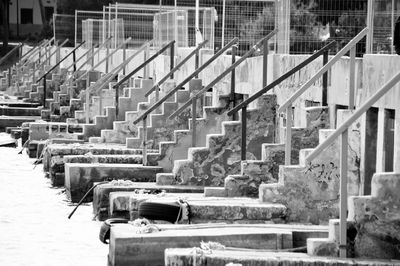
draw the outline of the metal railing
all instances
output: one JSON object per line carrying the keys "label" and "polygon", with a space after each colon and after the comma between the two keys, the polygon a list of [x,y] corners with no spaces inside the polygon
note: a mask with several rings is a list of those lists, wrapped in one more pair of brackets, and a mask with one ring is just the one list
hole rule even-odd
{"label": "metal railing", "polygon": [[[192,106],[192,143],[192,147],[195,147],[196,139],[196,116],[197,102],[198,98],[214,86],[230,73],[232,74],[231,79],[231,89],[230,98],[234,108],[236,104],[235,99],[235,71],[236,67],[246,60],[247,58],[251,56],[262,46],[264,47],[263,66],[263,73],[266,74],[267,70],[268,61],[268,42],[277,32],[276,28],[266,36],[260,40],[247,52],[238,60],[235,60],[237,47],[234,46],[232,52],[232,65],[228,68],[211,82],[206,86],[200,90],[185,103],[168,117],[172,119],[184,111],[187,107]],[[266,82],[266,75],[264,76],[265,80],[262,82]]]}
{"label": "metal railing", "polygon": [[[116,114],[118,115],[119,88],[130,78],[135,74],[145,67],[156,58],[164,52],[169,48],[170,48],[170,70],[174,68],[174,56],[175,44],[175,40],[172,41],[165,45],[160,49],[153,55],[146,60],[140,65],[128,74],[122,79],[113,86],[115,90],[115,100]],[[171,78],[173,78],[173,74],[171,74]]]}
{"label": "metal railing", "polygon": [[1,66],[3,62],[7,59],[15,52],[23,46],[23,43],[21,43],[16,46],[5,55],[0,59],[0,66]]}
{"label": "metal railing", "polygon": [[[71,76],[66,79],[63,84],[67,84],[74,79],[77,73],[86,65],[90,62],[93,62],[94,57],[101,51],[108,42],[110,42],[112,37],[109,37],[99,46],[97,50],[93,52],[79,68],[76,68],[77,62],[80,60],[73,60],[73,63],[67,67],[67,70],[71,68],[73,66],[74,68],[72,74],[71,72]],[[89,50],[80,58],[83,58],[86,53],[87,55],[90,51],[90,48]],[[74,59],[75,58],[75,52],[73,55]]]}
{"label": "metal railing", "polygon": [[[29,52],[22,57],[28,56],[26,57],[28,58],[23,59],[26,62],[19,62],[22,63],[22,67],[23,66],[28,62],[30,61],[28,60],[35,56],[39,53],[40,53],[42,48],[50,44],[54,41],[54,37],[49,40],[46,41],[46,40],[42,42],[42,43],[35,47],[33,51],[32,52],[32,48],[29,55]],[[22,58],[20,59],[22,60]]]}
{"label": "metal railing", "polygon": [[[69,40],[70,39],[65,39],[61,44],[56,46],[56,49],[47,56],[46,55],[46,59],[41,63],[40,64],[37,68],[39,71],[40,74],[40,71],[43,67],[43,72],[45,71],[44,68],[45,65],[48,60],[50,61],[51,57],[55,54],[58,53],[63,46],[66,45]],[[58,62],[56,64],[58,67]]]}
{"label": "metal railing", "polygon": [[[109,58],[111,58],[118,50],[122,48],[132,40],[132,39],[133,38],[129,37],[121,44],[118,47],[114,49],[114,51],[108,54],[101,60],[95,65],[91,67],[91,68],[81,75],[74,81],[76,81],[80,80],[85,76],[91,71],[92,71],[102,64],[104,62],[107,60],[108,63]],[[79,71],[79,70],[80,69],[76,70]]]}
{"label": "metal railing", "polygon": [[292,130],[291,130],[293,122],[292,119],[292,106],[293,102],[305,92],[318,79],[323,75],[343,56],[350,51],[350,58],[349,99],[349,109],[354,109],[355,103],[355,67],[356,45],[359,42],[368,34],[368,28],[365,28],[356,36],[331,59],[312,77],[293,94],[283,105],[278,108],[278,113],[282,113],[286,110],[286,130],[285,153],[285,165],[291,165],[291,148]]}
{"label": "metal railing", "polygon": [[86,42],[83,42],[76,47],[56,64],[49,70],[39,78],[36,82],[37,83],[39,83],[43,78],[43,87],[44,85],[43,92],[43,106],[45,109],[46,105],[46,91],[47,87],[46,76],[50,73],[57,67],[72,54]]}
{"label": "metal railing", "polygon": [[242,112],[241,116],[242,126],[241,139],[242,137],[241,150],[241,160],[246,160],[246,143],[247,127],[246,129],[247,123],[247,109],[248,105],[284,81],[289,77],[303,68],[315,60],[320,56],[327,56],[329,49],[333,48],[335,44],[335,40],[322,48],[318,51],[313,54],[301,63],[287,72],[259,91],[251,96],[247,99],[232,109],[227,113],[229,116],[233,115],[241,110]]}
{"label": "metal railing", "polygon": [[[97,82],[95,83],[93,87],[97,87],[97,91],[100,91],[112,81],[118,74],[121,70],[125,69],[125,68],[130,62],[130,61],[138,55],[149,46],[152,41],[147,41],[149,42],[144,43],[137,51],[128,58],[123,60],[121,64],[120,64],[108,73]],[[92,86],[88,87],[86,91],[86,101],[87,105],[86,114],[86,120],[88,124],[89,122],[89,107],[88,102],[89,104],[90,91],[92,90]],[[99,112],[101,113],[102,107],[102,99],[100,96]],[[116,97],[115,101],[117,102],[118,101],[118,97]],[[118,115],[117,111],[115,115]]]}
{"label": "metal railing", "polygon": [[313,160],[324,150],[328,147],[340,136],[340,146],[339,144],[340,152],[340,215],[339,238],[339,243],[340,257],[346,257],[347,237],[347,197],[348,165],[348,134],[349,126],[355,122],[359,118],[395,85],[400,81],[400,72],[399,72],[385,84],[361,106],[345,121],[322,143],[317,146],[306,158],[307,163]]}
{"label": "metal railing", "polygon": [[148,109],[145,111],[135,120],[132,122],[135,124],[140,123],[138,122],[143,121],[143,165],[147,165],[147,145],[146,147],[147,139],[147,116],[156,109],[169,98],[180,89],[182,89],[185,84],[195,77],[198,77],[198,74],[208,66],[220,56],[223,54],[230,48],[238,42],[238,38],[233,38],[230,42],[221,49],[208,60],[204,64],[197,68],[185,79],[173,89],[168,92],[165,96],[155,103]]}

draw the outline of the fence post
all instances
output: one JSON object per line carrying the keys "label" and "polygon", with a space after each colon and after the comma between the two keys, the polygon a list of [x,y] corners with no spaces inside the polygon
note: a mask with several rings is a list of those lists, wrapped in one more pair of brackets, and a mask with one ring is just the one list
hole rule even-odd
{"label": "fence post", "polygon": [[[234,108],[236,106],[236,102],[235,85],[235,68],[233,68],[231,74],[231,83],[230,100],[230,104],[231,108]],[[236,61],[237,46],[235,45],[233,46],[232,47],[232,56],[231,60],[232,66]],[[237,115],[236,113],[232,116],[232,120],[236,120],[237,119]]]}
{"label": "fence post", "polygon": [[[328,95],[328,72],[326,72],[323,74],[322,81],[322,106],[328,106],[327,93]],[[329,51],[325,51],[323,54],[323,65],[326,65],[328,61]]]}
{"label": "fence post", "polygon": [[197,98],[193,97],[195,98],[192,98],[192,126],[192,147],[196,147],[196,120],[197,114],[196,116],[197,102]]}
{"label": "fence post", "polygon": [[46,93],[47,87],[47,78],[45,74],[43,77],[43,107],[46,108],[46,95],[47,91]]}
{"label": "fence post", "polygon": [[143,166],[146,166],[147,164],[147,116],[143,118],[143,149],[142,154],[143,158],[142,160]]}
{"label": "fence post", "polygon": [[350,64],[349,83],[350,81],[349,88],[349,108],[350,110],[354,110],[355,106],[355,62],[356,50],[356,46],[353,46],[350,51]]}
{"label": "fence post", "polygon": [[341,134],[340,145],[340,224],[339,233],[340,237],[339,246],[339,254],[341,258],[347,258],[347,186],[348,152],[348,128]]}
{"label": "fence post", "polygon": [[291,152],[292,128],[292,123],[293,125],[292,117],[293,113],[292,112],[292,104],[291,104],[287,107],[286,112],[286,132],[285,151],[285,165],[290,165],[291,163]]}
{"label": "fence post", "polygon": [[269,53],[268,40],[264,40],[263,43],[263,89],[266,85],[267,87],[268,64],[268,55]]}
{"label": "fence post", "polygon": [[[174,68],[174,64],[175,50],[175,43],[172,43],[170,49],[170,71]],[[174,73],[171,73],[170,78],[173,79],[174,79]]]}
{"label": "fence post", "polygon": [[242,107],[241,122],[242,126],[241,135],[241,159],[242,161],[246,160],[246,155],[247,149],[246,145],[247,145],[246,141],[247,119],[247,106],[243,106],[245,107]]}

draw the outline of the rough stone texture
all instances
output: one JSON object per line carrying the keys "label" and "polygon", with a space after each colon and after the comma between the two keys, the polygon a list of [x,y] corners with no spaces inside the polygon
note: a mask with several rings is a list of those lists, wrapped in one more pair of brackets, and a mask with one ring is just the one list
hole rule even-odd
{"label": "rough stone texture", "polygon": [[400,216],[399,212],[400,204],[400,196],[399,192],[400,186],[400,174],[396,173],[377,173],[373,176],[372,183],[372,187],[371,196],[358,196],[350,198],[349,209],[349,219],[354,220],[357,231],[357,235],[355,241],[355,255],[358,257],[396,259],[400,259]]}
{"label": "rough stone texture", "polygon": [[[211,134],[207,135],[207,147],[193,148],[188,150],[189,155],[188,159],[175,161],[173,172],[175,174],[179,184],[186,185],[213,186],[223,186],[226,175],[236,174],[240,174],[240,166],[241,122],[223,122],[223,127],[222,134]],[[273,142],[275,127],[275,119],[276,97],[272,95],[264,95],[257,109],[249,110],[247,114],[247,159],[253,160],[256,159],[261,159],[261,152],[260,145],[263,143]]]}
{"label": "rough stone texture", "polygon": [[[67,163],[65,166],[65,185],[68,197],[70,198],[72,202],[78,202],[87,191],[92,187],[94,182],[100,182],[105,180],[120,179],[142,182],[148,182],[155,181],[155,175],[163,170],[158,167],[154,167],[130,164],[87,164]],[[90,201],[90,197],[85,200]]]}
{"label": "rough stone texture", "polygon": [[[262,184],[260,187],[260,200],[267,202],[278,202],[288,206],[288,220],[299,222],[310,222],[314,224],[327,223],[329,219],[338,217],[339,181],[339,140],[336,140],[311,163],[304,166],[281,166],[278,184]],[[358,195],[360,181],[360,145],[359,122],[350,127],[349,134],[349,150],[348,167],[349,171],[348,176],[348,191],[349,195]],[[320,138],[322,142],[333,130],[319,130]],[[342,121],[341,116],[345,117],[350,114],[338,113],[338,121]]]}
{"label": "rough stone texture", "polygon": [[262,153],[262,161],[256,161],[249,160],[241,162],[241,175],[230,175],[225,178],[225,184],[224,184],[227,196],[232,197],[241,196],[258,197],[259,191],[259,185],[262,183],[274,183],[278,181],[279,165],[284,164],[284,145],[280,144],[263,144]]}
{"label": "rough stone texture", "polygon": [[348,265],[367,266],[375,265],[388,266],[400,265],[400,262],[396,261],[385,260],[379,261],[380,260],[343,259],[327,257],[315,257],[301,253],[277,252],[261,252],[256,250],[252,251],[236,250],[214,250],[210,253],[200,251],[197,257],[194,253],[193,247],[189,249],[167,249],[165,252],[165,266],[191,266],[195,265],[200,266],[206,266],[210,265],[217,266],[226,266],[229,262],[237,263],[248,266],[279,266],[284,265],[290,266],[307,265],[330,266],[335,266],[339,265],[344,266]]}

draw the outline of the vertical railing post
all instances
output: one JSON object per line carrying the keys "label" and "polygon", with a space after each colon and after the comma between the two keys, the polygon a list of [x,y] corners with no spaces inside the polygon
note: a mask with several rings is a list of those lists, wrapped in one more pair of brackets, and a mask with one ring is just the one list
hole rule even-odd
{"label": "vertical railing post", "polygon": [[339,254],[341,258],[347,258],[347,173],[348,165],[347,167],[348,161],[348,128],[341,134],[340,145],[340,212],[339,245]]}
{"label": "vertical railing post", "polygon": [[47,88],[47,78],[45,74],[43,77],[43,108],[46,108],[46,96],[47,90],[46,92]]}
{"label": "vertical railing post", "polygon": [[119,86],[115,87],[115,101],[116,117],[118,121],[119,107]]}
{"label": "vertical railing post", "polygon": [[143,166],[146,166],[147,164],[147,116],[143,118],[143,149],[142,154],[143,158],[142,160]]}
{"label": "vertical railing post", "polygon": [[[325,72],[322,77],[322,106],[328,106],[328,99],[327,101],[328,95],[328,72]],[[323,65],[326,65],[328,61],[329,52],[328,50],[323,53]]]}
{"label": "vertical railing post", "polygon": [[106,66],[105,73],[108,73],[109,71],[109,58],[110,50],[109,46],[111,45],[107,44],[106,55],[106,61],[105,59],[106,63]]}
{"label": "vertical railing post", "polygon": [[292,128],[292,123],[293,125],[292,117],[293,113],[292,112],[292,104],[291,104],[287,107],[286,112],[286,132],[285,151],[285,165],[290,165],[291,163],[291,152]]}
{"label": "vertical railing post", "polygon": [[[231,83],[230,100],[230,104],[231,108],[234,108],[236,105],[236,94],[235,90],[236,86],[235,79],[236,81],[236,76],[235,74],[236,72],[234,68],[231,73]],[[232,53],[231,64],[233,64],[236,62],[236,58],[237,50],[238,49],[237,45],[233,45],[232,48]],[[232,116],[232,120],[237,120],[237,113],[236,113]]]}
{"label": "vertical railing post", "polygon": [[[195,55],[195,69],[196,71],[199,67],[200,56],[199,55],[199,51],[197,51]],[[195,78],[198,79],[199,75],[200,74],[196,73]]]}
{"label": "vertical railing post", "polygon": [[355,62],[356,50],[356,46],[353,46],[350,51],[350,64],[349,83],[350,81],[349,88],[349,109],[352,110],[355,108]]}
{"label": "vertical railing post", "polygon": [[89,53],[91,58],[90,61],[91,67],[94,66],[94,56],[93,56],[95,51],[95,47],[93,44],[91,48],[90,47],[91,51],[90,53]]}
{"label": "vertical railing post", "polygon": [[197,114],[196,116],[197,102],[197,98],[193,97],[192,100],[192,119],[191,123],[192,133],[192,147],[196,147],[196,136],[197,138],[196,129],[196,120]]}
{"label": "vertical railing post", "polygon": [[[149,45],[147,45],[144,51],[144,61],[146,61],[148,59],[150,51],[150,49]],[[149,67],[147,63],[146,67],[145,65],[143,71],[144,71],[143,76],[144,79],[147,79],[149,76]]]}
{"label": "vertical railing post", "polygon": [[245,107],[242,107],[241,120],[242,124],[241,133],[241,159],[242,161],[246,160],[247,144],[246,139],[247,141],[246,135],[247,137],[246,129],[247,131],[247,106],[243,106]]}
{"label": "vertical railing post", "polygon": [[[127,44],[126,44],[124,45],[123,46],[123,60],[125,63],[126,59],[126,48]],[[123,74],[125,77],[126,71],[126,66],[127,68],[126,64],[123,68]]]}
{"label": "vertical railing post", "polygon": [[8,78],[8,87],[12,86],[11,85],[11,81],[12,75],[11,67],[9,67],[8,71],[9,69],[8,73],[9,71]]}
{"label": "vertical railing post", "polygon": [[265,86],[267,86],[267,82],[268,66],[268,55],[269,53],[268,40],[264,40],[263,43],[263,84],[262,84],[264,89]]}
{"label": "vertical railing post", "polygon": [[73,71],[76,72],[76,53],[77,52],[73,51]]}
{"label": "vertical railing post", "polygon": [[[172,43],[170,49],[170,71],[174,68],[175,47],[175,43]],[[170,76],[171,79],[174,79],[174,73],[172,72]]]}
{"label": "vertical railing post", "polygon": [[90,106],[89,101],[90,103],[90,95],[89,88],[90,86],[89,71],[86,75],[86,82],[85,99],[86,103],[85,104],[86,108],[85,112],[86,122],[88,125],[90,121],[90,116],[89,112]]}

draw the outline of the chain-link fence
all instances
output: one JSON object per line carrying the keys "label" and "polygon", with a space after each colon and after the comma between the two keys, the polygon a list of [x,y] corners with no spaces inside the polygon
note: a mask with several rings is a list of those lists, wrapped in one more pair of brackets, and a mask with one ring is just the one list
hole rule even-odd
{"label": "chain-link fence", "polygon": [[53,34],[55,38],[55,40],[59,42],[60,43],[64,41],[67,37],[69,40],[68,46],[73,46],[75,42],[75,16],[73,15],[57,14],[53,14]]}
{"label": "chain-link fence", "polygon": [[377,53],[394,54],[393,40],[394,28],[396,21],[400,15],[400,0],[369,0],[369,5],[370,5],[368,17],[369,22],[368,25],[371,30],[372,34],[370,38],[370,44],[369,42],[368,52],[373,53]]}

